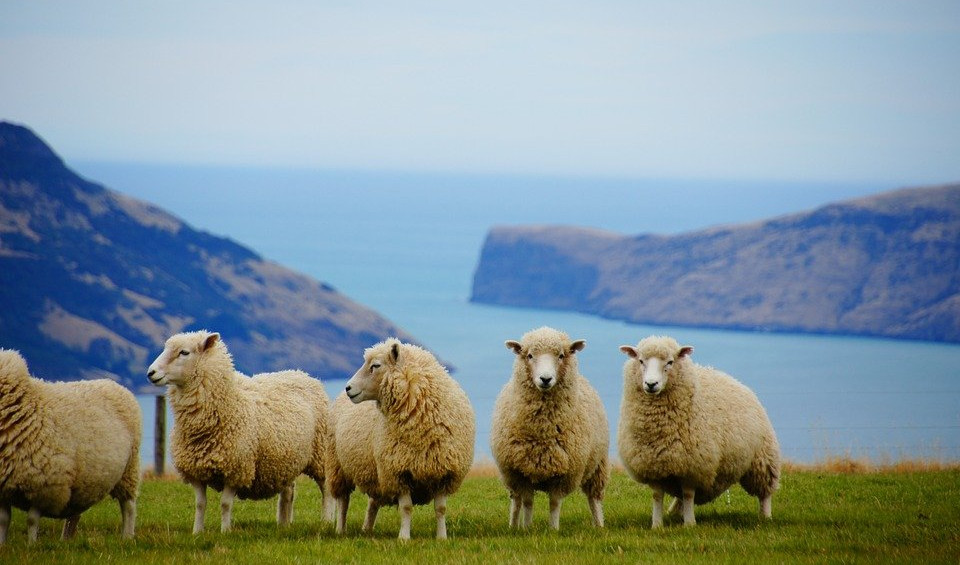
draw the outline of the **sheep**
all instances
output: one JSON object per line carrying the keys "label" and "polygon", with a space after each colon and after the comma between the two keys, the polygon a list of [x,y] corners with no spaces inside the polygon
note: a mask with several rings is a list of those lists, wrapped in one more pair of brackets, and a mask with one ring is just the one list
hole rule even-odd
{"label": "sheep", "polygon": [[322,383],[301,371],[291,370],[248,377],[236,371],[230,354],[219,333],[203,330],[173,335],[167,340],[164,350],[148,368],[148,378],[155,385],[165,385],[174,417],[174,425],[171,445],[174,464],[183,479],[193,487],[196,501],[193,534],[203,532],[208,486],[221,493],[221,532],[230,531],[234,499],[268,499],[278,494],[277,521],[281,526],[292,523],[295,479],[302,473],[311,477],[323,491],[328,399]]}
{"label": "sheep", "polygon": [[328,444],[326,462],[326,476],[329,493],[336,502],[336,533],[345,533],[347,512],[351,493],[356,487],[369,497],[366,516],[362,529],[366,532],[372,531],[380,506],[397,504],[397,498],[385,498],[380,494],[374,450],[374,432],[383,427],[383,416],[378,409],[375,402],[353,403],[345,392],[341,392],[334,401],[331,407],[328,429]]}
{"label": "sheep", "polygon": [[[495,404],[491,433],[492,452],[503,482],[510,494],[509,527],[530,528],[534,491],[547,492],[550,500],[549,526],[558,531],[561,502],[565,497],[578,487],[586,494],[594,526],[603,528],[604,520],[602,502],[609,475],[609,429],[604,407],[597,392],[579,371],[575,353],[585,348],[585,340],[571,341],[565,333],[547,326],[525,333],[520,341],[508,340],[504,345],[515,353],[512,376],[500,393]],[[519,514],[522,506],[524,515],[521,523]]]}
{"label": "sheep", "polygon": [[75,382],[47,382],[30,376],[26,362],[17,351],[0,349],[0,546],[6,541],[12,506],[27,511],[28,542],[36,542],[41,517],[63,518],[62,539],[70,539],[75,535],[81,514],[108,494],[119,502],[122,519],[121,536],[130,539],[134,536],[139,481],[139,449],[141,438],[141,413],[139,405],[131,392],[115,382],[105,379]]}
{"label": "sheep", "polygon": [[377,477],[377,490],[380,500],[397,500],[401,518],[399,539],[409,541],[413,505],[434,502],[438,539],[446,539],[446,503],[448,496],[456,492],[472,464],[476,425],[474,411],[464,391],[432,354],[415,345],[402,343],[397,338],[390,338],[365,350],[363,364],[347,383],[345,393],[354,404],[374,400],[382,418],[370,434]]}
{"label": "sheep", "polygon": [[698,365],[689,358],[694,347],[679,345],[675,338],[652,335],[640,341],[637,346],[622,345],[619,349],[629,357],[623,368],[624,387],[618,435],[619,452],[621,461],[633,479],[653,489],[652,528],[663,527],[663,496],[666,492],[675,498],[670,512],[681,510],[684,526],[695,525],[694,504],[709,503],[737,481],[750,494],[759,498],[761,517],[771,519],[771,496],[779,487],[780,464],[779,444],[767,414],[752,391],[729,375],[715,369]]}

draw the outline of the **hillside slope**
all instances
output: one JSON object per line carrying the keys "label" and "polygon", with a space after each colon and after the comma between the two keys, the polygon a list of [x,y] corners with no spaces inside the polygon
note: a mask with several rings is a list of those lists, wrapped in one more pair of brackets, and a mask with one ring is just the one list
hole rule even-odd
{"label": "hillside slope", "polygon": [[893,191],[870,197],[827,205],[815,210],[745,225],[725,226],[672,236],[643,235],[629,236],[567,227],[498,227],[489,231],[475,275],[471,301],[491,304],[573,310],[631,322],[757,330],[852,334],[960,342],[960,184]]}
{"label": "hillside slope", "polygon": [[236,242],[194,229],[161,209],[80,178],[39,138],[25,127],[0,122],[0,347],[21,350],[35,374],[50,379],[71,379],[107,376],[135,389],[146,385],[145,369],[169,335],[184,330],[205,328],[221,332],[240,370],[250,373],[299,367],[320,378],[347,378],[361,362],[363,349],[390,335],[413,339],[386,319],[322,283],[266,260]]}

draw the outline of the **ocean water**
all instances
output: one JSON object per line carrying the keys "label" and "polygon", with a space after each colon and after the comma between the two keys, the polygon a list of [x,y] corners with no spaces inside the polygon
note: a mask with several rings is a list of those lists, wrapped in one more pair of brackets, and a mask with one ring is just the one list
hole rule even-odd
{"label": "ocean water", "polygon": [[[588,342],[585,350],[578,353],[580,368],[602,396],[611,426],[611,448],[614,453],[625,357],[617,349],[651,334],[667,334],[695,347],[693,359],[734,375],[757,393],[776,429],[785,458],[809,463],[840,454],[888,462],[906,458],[960,460],[960,345],[852,337],[758,333],[632,325],[574,313],[493,307],[468,303],[473,274],[487,229],[498,224],[563,224],[593,227],[623,233],[677,233],[716,225],[754,221],[899,187],[862,184],[603,179],[333,171],[312,171],[83,163],[73,166],[83,176],[165,208],[197,228],[234,239],[266,257],[328,283],[393,320],[453,366],[476,411],[478,423],[477,460],[490,459],[489,432],[494,399],[510,375],[514,356],[502,343],[540,325],[550,325]],[[141,397],[145,420],[144,462],[152,461],[154,398]],[[330,396],[339,393],[344,381],[325,381]]]}

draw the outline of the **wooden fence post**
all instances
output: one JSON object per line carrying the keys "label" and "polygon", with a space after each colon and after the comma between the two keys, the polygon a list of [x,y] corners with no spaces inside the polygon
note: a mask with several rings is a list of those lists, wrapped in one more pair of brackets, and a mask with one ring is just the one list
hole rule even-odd
{"label": "wooden fence post", "polygon": [[164,474],[165,466],[166,434],[166,400],[164,395],[156,395],[155,425],[154,460],[155,473],[158,478]]}

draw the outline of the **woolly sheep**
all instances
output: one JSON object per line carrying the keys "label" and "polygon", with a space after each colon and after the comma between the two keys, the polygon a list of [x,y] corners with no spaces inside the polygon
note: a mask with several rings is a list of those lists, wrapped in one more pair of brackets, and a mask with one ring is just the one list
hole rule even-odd
{"label": "woolly sheep", "polygon": [[[526,333],[519,341],[508,340],[504,344],[516,354],[512,376],[498,396],[494,410],[491,434],[492,453],[510,497],[509,526],[528,528],[531,523],[534,491],[545,491],[550,497],[550,526],[558,530],[561,501],[578,487],[586,494],[595,527],[602,527],[604,522],[602,501],[608,477],[609,430],[605,410],[597,392],[579,372],[575,353],[586,347],[583,340],[571,341],[567,334],[551,328],[543,327]],[[524,514],[522,524],[518,518],[522,506]]]}
{"label": "woolly sheep", "polygon": [[75,535],[81,513],[109,494],[119,502],[122,518],[122,537],[134,537],[137,492],[139,484],[139,447],[141,435],[141,411],[133,394],[118,384],[105,379],[88,381],[48,383],[30,376],[26,363],[18,352],[0,349],[0,544],[5,542],[11,517],[11,506],[27,511],[28,540],[34,543],[38,534],[40,517],[65,518],[61,538],[68,539]]}
{"label": "woolly sheep", "polygon": [[279,494],[277,520],[282,525],[292,523],[295,480],[300,474],[309,475],[323,491],[328,398],[321,383],[303,372],[291,370],[248,377],[236,372],[230,353],[218,333],[199,331],[174,335],[167,340],[164,350],[148,368],[148,378],[154,385],[165,385],[174,417],[172,452],[175,466],[182,476],[194,488],[196,503],[193,533],[203,531],[207,486],[221,492],[221,532],[230,531],[233,499],[267,499]]}
{"label": "woolly sheep", "polygon": [[351,494],[356,487],[369,497],[363,531],[368,532],[372,530],[380,507],[386,505],[395,505],[398,500],[383,497],[379,490],[376,462],[374,454],[374,433],[384,427],[383,416],[374,402],[353,403],[343,391],[335,400],[331,408],[328,429],[328,444],[326,462],[326,476],[329,493],[336,502],[336,533],[345,533],[346,519]]}
{"label": "woolly sheep", "polygon": [[379,494],[385,500],[397,499],[401,516],[400,539],[409,540],[413,505],[434,502],[438,539],[446,539],[446,503],[448,496],[456,492],[472,464],[475,433],[475,416],[467,396],[459,385],[429,352],[419,347],[391,338],[365,350],[363,365],[346,384],[345,392],[354,404],[374,400],[383,418],[371,433]]}
{"label": "woolly sheep", "polygon": [[715,369],[698,365],[690,359],[692,346],[681,346],[671,337],[651,336],[640,341],[636,347],[625,345],[619,348],[630,357],[623,366],[624,386],[618,437],[620,458],[630,475],[637,481],[649,485],[653,490],[652,528],[663,526],[663,496],[666,492],[675,498],[671,511],[681,510],[685,526],[695,525],[694,504],[709,503],[736,482],[760,501],[760,514],[765,518],[771,518],[771,498],[779,483],[780,452],[776,436],[765,411],[752,391],[730,376]]}

